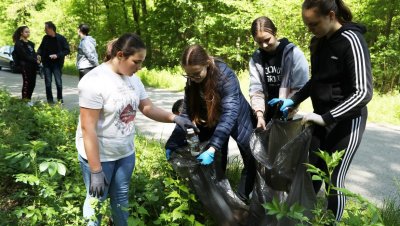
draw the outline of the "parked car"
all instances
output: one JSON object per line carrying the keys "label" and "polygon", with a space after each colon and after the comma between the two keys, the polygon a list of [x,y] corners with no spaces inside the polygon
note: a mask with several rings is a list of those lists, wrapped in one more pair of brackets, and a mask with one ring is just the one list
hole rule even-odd
{"label": "parked car", "polygon": [[19,71],[15,64],[11,54],[14,48],[14,46],[10,46],[9,45],[1,47],[0,48],[0,70],[4,67],[10,68],[10,70],[14,73],[18,73]]}

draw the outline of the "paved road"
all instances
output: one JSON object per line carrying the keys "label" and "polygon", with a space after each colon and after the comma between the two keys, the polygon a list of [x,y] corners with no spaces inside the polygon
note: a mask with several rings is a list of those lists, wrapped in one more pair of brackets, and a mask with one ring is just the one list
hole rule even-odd
{"label": "paved road", "polygon": [[[358,193],[380,205],[386,197],[395,195],[399,193],[400,186],[396,186],[394,180],[400,180],[400,127],[396,126],[385,125],[368,123],[361,145],[350,167],[346,181],[347,188],[354,192]],[[139,114],[136,123],[138,130],[152,138],[159,140],[166,140],[174,127],[174,124],[170,124],[154,122]],[[183,94],[178,92],[173,92],[161,89],[146,88],[152,101],[159,106],[165,109],[170,110],[175,100],[182,98]],[[73,76],[63,75],[65,108],[73,109],[77,109],[78,103],[77,88],[78,78]],[[20,93],[22,81],[21,75],[17,74],[13,74],[7,71],[0,71],[0,88],[5,89],[14,95],[20,97]],[[38,77],[36,87],[32,99],[46,101],[45,95],[44,81]],[[234,142],[230,142],[229,146],[230,150],[230,156],[238,155],[238,150]],[[53,93],[55,94],[55,88],[53,83]]]}

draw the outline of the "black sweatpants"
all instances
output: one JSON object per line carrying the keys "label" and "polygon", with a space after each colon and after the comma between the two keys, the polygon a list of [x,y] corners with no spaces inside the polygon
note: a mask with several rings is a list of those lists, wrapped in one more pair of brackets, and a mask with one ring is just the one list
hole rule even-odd
{"label": "black sweatpants", "polygon": [[[240,199],[244,201],[249,199],[249,195],[253,189],[255,179],[256,171],[255,160],[251,153],[250,147],[243,147],[238,142],[238,146],[243,162],[244,166],[241,173],[241,177],[239,183],[237,193]],[[220,166],[223,174],[225,174],[226,169],[227,165],[228,153],[228,144],[229,140],[223,144],[221,150],[216,150],[220,152],[221,159],[217,159],[218,153],[215,154],[215,158],[216,166]],[[204,127],[200,125],[198,128],[200,129],[199,138],[200,142],[206,141],[210,139],[214,133],[216,127],[212,128]],[[217,171],[217,178],[219,178],[223,175],[218,175],[218,169]]]}
{"label": "black sweatpants", "polygon": [[36,67],[27,65],[21,67],[22,73],[23,82],[22,87],[22,99],[32,100],[31,99],[36,83]]}
{"label": "black sweatpants", "polygon": [[[351,119],[346,120],[324,127],[316,126],[310,147],[310,153],[309,162],[327,173],[327,168],[325,162],[313,153],[319,149],[332,153],[337,151],[346,150],[338,166],[336,166],[332,175],[332,180],[333,186],[340,188],[345,188],[344,184],[346,175],[353,158],[360,144],[366,126],[367,114],[367,108],[365,107],[362,112],[361,116]],[[337,220],[339,222],[342,216],[346,201],[346,197],[342,193],[332,189],[328,198],[328,209],[332,210]],[[314,189],[316,193],[320,190],[322,183],[321,181],[313,181]]]}

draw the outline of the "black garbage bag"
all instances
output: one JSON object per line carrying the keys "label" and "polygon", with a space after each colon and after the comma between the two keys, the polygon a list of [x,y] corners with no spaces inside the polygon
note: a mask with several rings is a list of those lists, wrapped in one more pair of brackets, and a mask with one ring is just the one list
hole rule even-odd
{"label": "black garbage bag", "polygon": [[[228,180],[222,171],[221,162],[221,156],[220,152],[216,152],[213,164],[206,166],[201,166],[195,156],[193,156],[186,146],[171,153],[171,156],[169,161],[176,172],[183,178],[188,178],[191,188],[193,188],[198,198],[205,208],[217,223],[217,225],[226,226],[246,225],[248,214],[248,206],[238,198],[236,194],[232,189]],[[202,142],[200,150],[204,150],[207,144]]]}
{"label": "black garbage bag", "polygon": [[298,223],[286,218],[277,221],[275,216],[268,215],[262,205],[268,202],[272,202],[273,198],[278,199],[280,203],[285,203],[288,207],[296,203],[300,205],[306,209],[305,216],[312,217],[311,209],[313,209],[316,202],[316,196],[313,187],[311,177],[308,172],[304,163],[308,163],[308,151],[312,135],[313,127],[302,128],[301,119],[289,121],[283,121],[274,119],[267,125],[267,129],[263,131],[254,131],[250,141],[251,151],[257,163],[257,175],[255,184],[250,202],[250,215],[248,221],[248,225],[280,225],[289,226]]}

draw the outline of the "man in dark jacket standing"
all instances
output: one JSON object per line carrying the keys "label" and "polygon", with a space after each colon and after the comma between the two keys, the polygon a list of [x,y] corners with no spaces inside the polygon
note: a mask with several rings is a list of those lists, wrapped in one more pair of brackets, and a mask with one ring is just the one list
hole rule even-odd
{"label": "man in dark jacket standing", "polygon": [[56,32],[56,26],[50,21],[45,22],[45,32],[46,34],[43,38],[41,43],[37,51],[43,64],[45,79],[46,94],[47,100],[50,105],[54,103],[52,91],[52,75],[54,74],[57,90],[57,98],[58,102],[63,103],[62,86],[62,68],[64,64],[64,60],[65,56],[69,54],[70,50],[69,45],[65,37],[57,33]]}

